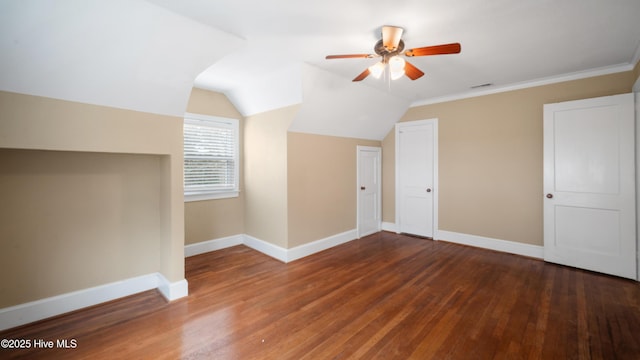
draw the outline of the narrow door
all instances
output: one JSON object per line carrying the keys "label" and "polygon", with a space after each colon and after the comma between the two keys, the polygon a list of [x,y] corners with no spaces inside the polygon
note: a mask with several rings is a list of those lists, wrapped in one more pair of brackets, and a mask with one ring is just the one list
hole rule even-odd
{"label": "narrow door", "polygon": [[636,279],[635,198],[634,127],[633,99],[632,93],[614,96],[544,105],[544,248],[546,261],[577,267],[629,278]]}
{"label": "narrow door", "polygon": [[437,119],[396,124],[396,225],[399,232],[433,238],[435,226],[436,194],[437,189],[435,172],[437,168]]}
{"label": "narrow door", "polygon": [[380,181],[381,177],[381,148],[377,147],[373,147],[357,146],[357,163],[358,169],[357,176],[358,212],[357,216],[358,222],[358,238],[380,231],[381,227],[381,185]]}

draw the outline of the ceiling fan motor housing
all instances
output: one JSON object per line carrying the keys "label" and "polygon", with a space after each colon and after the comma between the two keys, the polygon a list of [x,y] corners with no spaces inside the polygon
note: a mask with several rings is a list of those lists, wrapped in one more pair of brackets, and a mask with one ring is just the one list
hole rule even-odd
{"label": "ceiling fan motor housing", "polygon": [[403,40],[400,40],[397,47],[394,49],[390,50],[385,47],[383,43],[383,40],[380,40],[375,44],[374,49],[375,53],[383,57],[385,63],[390,58],[399,54],[403,51],[405,45]]}

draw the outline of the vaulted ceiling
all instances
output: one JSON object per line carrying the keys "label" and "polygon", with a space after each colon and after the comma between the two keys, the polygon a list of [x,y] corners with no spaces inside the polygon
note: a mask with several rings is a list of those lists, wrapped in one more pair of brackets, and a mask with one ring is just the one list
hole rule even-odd
{"label": "vaulted ceiling", "polygon": [[[494,89],[572,74],[630,69],[640,59],[640,0],[524,0],[515,2],[510,0],[401,0],[395,1],[363,0],[306,2],[290,0],[52,0],[1,0],[0,5],[0,90],[11,91],[170,115],[181,115],[184,111],[191,87],[195,86],[225,93],[242,114],[246,116],[294,104],[302,104],[291,130],[352,137],[380,139],[410,106],[448,97],[486,91],[473,86],[490,83]],[[377,59],[325,60],[327,54],[372,53],[382,25],[395,25],[405,28],[403,39],[409,48],[456,42],[463,44],[461,54],[411,58],[411,62],[425,72],[425,76],[413,82],[406,77],[393,81],[370,77],[359,83],[350,81]]]}

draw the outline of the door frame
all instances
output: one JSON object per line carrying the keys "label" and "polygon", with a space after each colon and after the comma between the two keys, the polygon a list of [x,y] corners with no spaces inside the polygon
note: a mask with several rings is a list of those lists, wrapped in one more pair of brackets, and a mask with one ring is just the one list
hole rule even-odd
{"label": "door frame", "polygon": [[640,76],[634,84],[632,89],[634,94],[635,124],[636,134],[635,138],[636,154],[636,248],[637,252],[636,257],[636,262],[637,266],[636,271],[636,280],[640,283]]}
{"label": "door frame", "polygon": [[376,171],[375,175],[377,178],[377,186],[376,191],[378,195],[376,207],[377,227],[377,231],[380,231],[382,227],[382,212],[381,208],[382,202],[382,189],[381,185],[382,173],[381,169],[382,159],[382,147],[362,146],[358,145],[356,150],[357,152],[357,159],[356,170],[357,174],[356,179],[356,207],[357,211],[356,216],[356,225],[357,239],[361,238],[360,229],[360,206],[361,196],[359,191],[361,182],[360,163],[361,162],[360,155],[362,151],[376,152],[377,156]]}
{"label": "door frame", "polygon": [[439,230],[438,221],[439,217],[438,213],[439,205],[439,160],[439,146],[438,140],[439,136],[438,123],[438,117],[429,119],[401,122],[395,123],[395,175],[395,221],[396,233],[401,233],[400,229],[401,215],[401,202],[400,195],[401,191],[400,187],[399,174],[400,171],[399,166],[399,132],[403,127],[416,126],[428,124],[433,124],[433,152],[434,156],[433,163],[433,207],[432,211],[433,221],[433,240],[439,240]]}

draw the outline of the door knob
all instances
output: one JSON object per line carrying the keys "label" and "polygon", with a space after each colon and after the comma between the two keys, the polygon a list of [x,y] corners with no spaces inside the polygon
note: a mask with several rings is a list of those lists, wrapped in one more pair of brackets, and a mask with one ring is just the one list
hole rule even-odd
{"label": "door knob", "polygon": [[361,186],[360,188],[361,190],[365,190],[367,188],[365,186]]}
{"label": "door knob", "polygon": [[432,191],[431,188],[427,188],[426,191],[426,192],[430,193]]}
{"label": "door knob", "polygon": [[553,194],[549,193],[545,196],[549,199],[552,199],[553,198]]}

